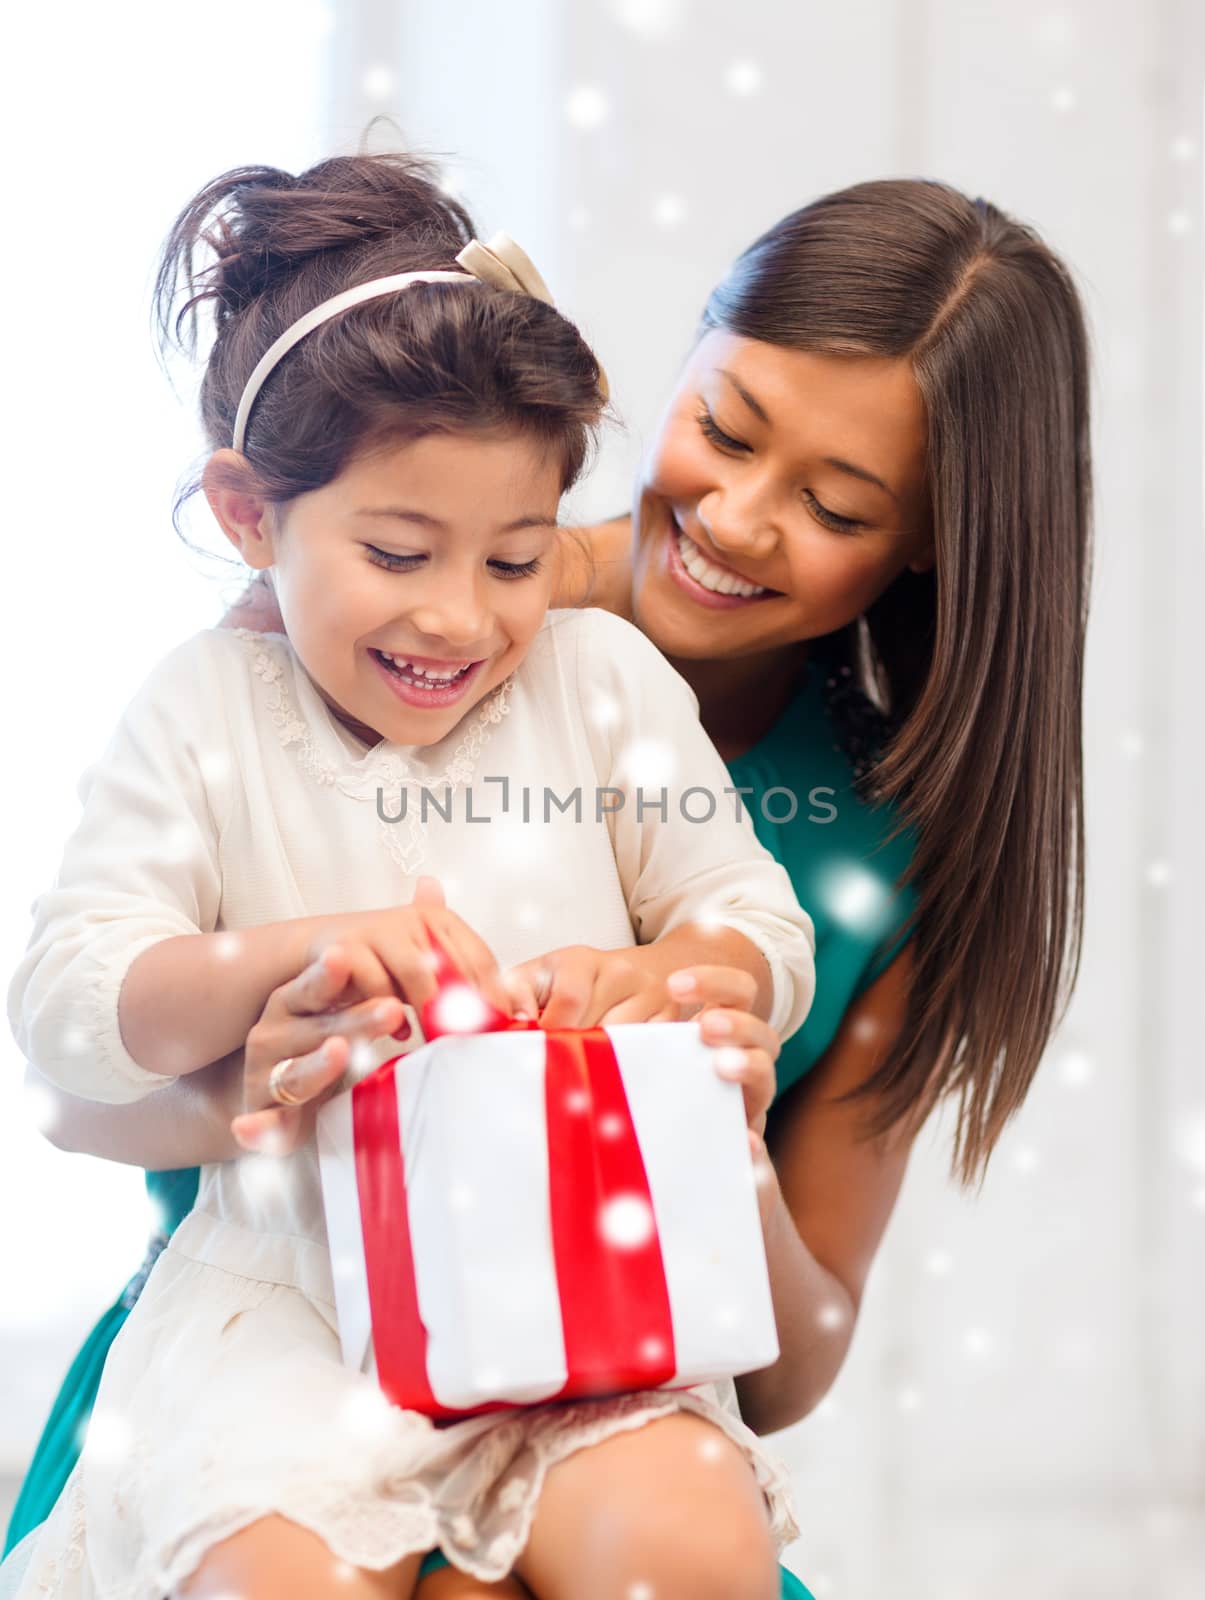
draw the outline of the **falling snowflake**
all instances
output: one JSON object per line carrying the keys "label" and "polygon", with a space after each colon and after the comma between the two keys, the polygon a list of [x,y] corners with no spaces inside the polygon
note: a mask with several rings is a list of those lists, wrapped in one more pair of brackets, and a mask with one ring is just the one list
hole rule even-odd
{"label": "falling snowflake", "polygon": [[611,1112],[602,1115],[598,1120],[598,1132],[602,1138],[612,1140],[622,1138],[626,1131],[628,1125],[624,1118],[617,1113]]}
{"label": "falling snowflake", "polygon": [[491,1007],[477,991],[466,984],[449,985],[431,1004],[430,1015],[440,1032],[458,1034],[481,1032],[490,1020]]}
{"label": "falling snowflake", "polygon": [[839,1304],[829,1302],[819,1308],[816,1318],[817,1324],[826,1331],[837,1331],[845,1327],[848,1321],[848,1314]]}
{"label": "falling snowflake", "polygon": [[463,1182],[457,1182],[452,1184],[448,1192],[448,1203],[451,1210],[460,1214],[466,1214],[474,1208],[477,1199],[476,1192],[472,1186]]}
{"label": "falling snowflake", "polygon": [[342,1429],[359,1440],[368,1441],[385,1437],[393,1429],[395,1413],[385,1396],[368,1382],[357,1386],[340,1407],[336,1419]]}
{"label": "falling snowflake", "polygon": [[637,1580],[628,1586],[625,1592],[624,1600],[655,1600],[655,1592],[652,1584],[644,1580]]}
{"label": "falling snowflake", "polygon": [[1119,737],[1119,744],[1123,755],[1130,759],[1135,759],[1142,754],[1143,746],[1143,740],[1141,734],[1135,730],[1128,730]]}
{"label": "falling snowflake", "polygon": [[650,1365],[665,1362],[668,1352],[665,1343],[660,1337],[650,1336],[641,1341],[638,1350],[638,1354],[642,1362]]}
{"label": "falling snowflake", "polygon": [[1185,208],[1178,208],[1168,214],[1166,226],[1169,234],[1175,237],[1182,237],[1187,235],[1192,231],[1193,223],[1192,213]]}
{"label": "falling snowflake", "polygon": [[244,948],[245,942],[241,935],[234,932],[222,932],[214,936],[212,946],[213,952],[216,958],[222,961],[233,962],[238,959]]}
{"label": "falling snowflake", "polygon": [[569,91],[564,102],[565,115],[570,125],[583,131],[589,131],[600,127],[609,120],[611,109],[609,98],[599,87],[591,85],[578,85]]}
{"label": "falling snowflake", "polygon": [[1149,863],[1144,877],[1149,887],[1163,888],[1170,882],[1170,868],[1167,862],[1163,860],[1156,860]]}
{"label": "falling snowflake", "polygon": [[197,760],[198,769],[205,784],[212,787],[221,784],[229,778],[231,771],[231,760],[227,751],[220,749],[201,753]]}
{"label": "falling snowflake", "polygon": [[[672,745],[667,741],[650,738],[640,738],[630,742],[621,753],[619,766],[624,775],[639,788],[654,791],[672,782],[677,766],[676,753]],[[656,804],[658,797],[655,792],[644,796],[646,813]]]}
{"label": "falling snowflake", "polygon": [[655,1226],[652,1212],[646,1200],[635,1194],[617,1196],[603,1206],[599,1219],[600,1232],[608,1244],[617,1249],[625,1250],[641,1248],[652,1238]]}
{"label": "falling snowflake", "polygon": [[1063,1057],[1058,1068],[1060,1080],[1067,1086],[1075,1088],[1082,1087],[1090,1082],[1095,1072],[1095,1067],[1091,1058],[1083,1050],[1070,1050]]}
{"label": "falling snowflake", "polygon": [[943,1277],[949,1275],[953,1267],[953,1258],[946,1250],[938,1248],[930,1251],[926,1257],[924,1263],[926,1272],[935,1277]]}
{"label": "falling snowflake", "polygon": [[1178,162],[1187,162],[1192,160],[1196,153],[1196,141],[1189,135],[1180,135],[1171,141],[1169,152],[1172,159]]}
{"label": "falling snowflake", "polygon": [[48,1137],[57,1125],[59,1118],[59,1110],[54,1096],[49,1089],[35,1084],[25,1084],[22,1091],[22,1099],[27,1119],[38,1132]]}
{"label": "falling snowflake", "polygon": [[707,1437],[701,1440],[697,1448],[697,1453],[702,1460],[711,1463],[718,1463],[724,1458],[724,1448],[722,1442],[716,1437]]}
{"label": "falling snowflake", "polygon": [[618,722],[621,712],[621,707],[617,698],[603,691],[597,691],[590,696],[586,711],[586,717],[593,727],[602,730],[610,729]]}
{"label": "falling snowflake", "polygon": [[507,1479],[498,1495],[498,1506],[503,1511],[512,1511],[520,1509],[524,1505],[529,1493],[529,1481],[521,1477]]}
{"label": "falling snowflake", "polygon": [[270,1134],[258,1143],[256,1155],[245,1155],[239,1163],[240,1179],[250,1195],[258,1202],[270,1201],[283,1195],[287,1185],[287,1170],[285,1164],[277,1158],[284,1153],[280,1134]]}
{"label": "falling snowflake", "polygon": [[78,1055],[84,1053],[88,1047],[88,1037],[84,1029],[74,1024],[68,1024],[62,1031],[60,1038],[60,1048],[65,1054]]}
{"label": "falling snowflake", "polygon": [[589,1112],[591,1105],[591,1098],[587,1091],[580,1089],[572,1089],[567,1092],[563,1099],[563,1108],[572,1115],[583,1115]]}
{"label": "falling snowflake", "polygon": [[726,88],[730,93],[739,97],[748,97],[757,93],[763,87],[763,76],[761,68],[756,62],[746,59],[738,59],[730,64],[725,73],[724,79]]}
{"label": "falling snowflake", "polygon": [[1017,1172],[1024,1174],[1034,1171],[1041,1162],[1037,1150],[1031,1145],[1021,1145],[1013,1152],[1012,1165]]}
{"label": "falling snowflake", "polygon": [[133,1444],[133,1435],[128,1419],[109,1408],[96,1407],[90,1417],[85,1438],[84,1451],[91,1465],[114,1466],[126,1459]]}
{"label": "falling snowflake", "polygon": [[377,1055],[371,1043],[364,1039],[356,1039],[351,1045],[348,1074],[352,1082],[358,1082],[375,1070],[377,1063]]}
{"label": "falling snowflake", "polygon": [[1061,115],[1069,114],[1077,108],[1078,98],[1076,91],[1070,85],[1061,85],[1052,90],[1049,99],[1050,106],[1057,113]]}
{"label": "falling snowflake", "polygon": [[877,931],[892,892],[876,875],[857,863],[843,863],[833,867],[826,873],[820,891],[820,898],[833,917],[846,928],[872,935]]}
{"label": "falling snowflake", "polygon": [[1189,1116],[1182,1123],[1175,1133],[1175,1145],[1180,1159],[1194,1171],[1205,1175],[1205,1110]]}
{"label": "falling snowflake", "polygon": [[570,208],[567,219],[570,229],[576,232],[582,232],[588,227],[591,219],[589,210],[583,205],[578,204]]}
{"label": "falling snowflake", "polygon": [[611,8],[616,22],[633,33],[646,38],[665,37],[676,31],[686,12],[686,0],[612,0]]}
{"label": "falling snowflake", "polygon": [[991,1355],[995,1347],[995,1342],[989,1332],[982,1328],[977,1327],[967,1330],[962,1340],[964,1353],[969,1357],[975,1359],[982,1359]]}
{"label": "falling snowflake", "polygon": [[657,226],[669,228],[677,226],[684,221],[687,211],[685,200],[678,194],[668,193],[657,197],[652,209],[652,219]]}
{"label": "falling snowflake", "polygon": [[367,98],[378,101],[388,99],[394,88],[394,73],[385,65],[377,65],[368,69],[364,74],[362,81],[363,93]]}
{"label": "falling snowflake", "polygon": [[897,1406],[903,1413],[914,1412],[920,1408],[922,1401],[921,1389],[914,1385],[906,1385],[900,1389],[897,1395]]}

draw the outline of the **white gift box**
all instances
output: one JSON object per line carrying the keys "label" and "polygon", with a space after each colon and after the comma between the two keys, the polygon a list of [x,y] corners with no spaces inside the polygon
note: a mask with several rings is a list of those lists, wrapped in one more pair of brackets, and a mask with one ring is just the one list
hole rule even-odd
{"label": "white gift box", "polygon": [[513,1405],[657,1387],[683,1387],[763,1368],[777,1359],[778,1346],[740,1086],[721,1079],[694,1023],[660,1023],[548,1034],[536,1028],[441,1039],[387,1063],[324,1106],[318,1117],[318,1146],[342,1351],[347,1366],[372,1371],[393,1402],[443,1419]]}

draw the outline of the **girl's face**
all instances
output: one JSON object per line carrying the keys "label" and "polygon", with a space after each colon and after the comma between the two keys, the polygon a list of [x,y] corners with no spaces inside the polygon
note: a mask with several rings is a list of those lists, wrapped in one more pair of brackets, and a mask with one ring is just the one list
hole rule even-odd
{"label": "girl's face", "polygon": [[921,572],[934,564],[925,477],[926,421],[922,399],[907,360],[799,352],[713,330],[700,339],[684,371],[643,468],[634,521],[633,607],[639,626],[671,657],[702,659],[750,656],[825,635],[852,621],[906,568]]}
{"label": "girl's face", "polygon": [[306,670],[339,719],[363,737],[422,747],[439,741],[520,664],[549,605],[561,479],[561,463],[534,440],[512,434],[434,434],[354,460],[335,480],[288,503],[269,530],[265,562],[243,553],[255,565],[270,565],[285,632]]}

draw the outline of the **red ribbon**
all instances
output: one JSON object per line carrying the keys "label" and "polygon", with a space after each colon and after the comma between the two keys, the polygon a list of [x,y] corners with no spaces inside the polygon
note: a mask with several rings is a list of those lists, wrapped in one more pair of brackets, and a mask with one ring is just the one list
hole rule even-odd
{"label": "red ribbon", "polygon": [[[676,1366],[671,1309],[647,1175],[613,1047],[604,1029],[547,1032],[545,1079],[552,1240],[569,1376],[557,1399],[656,1387],[674,1376]],[[432,1392],[427,1371],[427,1332],[420,1318],[395,1083],[396,1057],[354,1087],[352,1097],[356,1174],[377,1370],[382,1389],[392,1403],[444,1421],[507,1408],[503,1401],[459,1411],[442,1406]],[[511,1022],[505,1031],[528,1031],[538,1024]]]}

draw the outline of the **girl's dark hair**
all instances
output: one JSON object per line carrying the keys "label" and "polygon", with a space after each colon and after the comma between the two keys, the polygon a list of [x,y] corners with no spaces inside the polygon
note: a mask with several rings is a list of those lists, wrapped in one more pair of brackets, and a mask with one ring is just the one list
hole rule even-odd
{"label": "girl's dark hair", "polygon": [[[954,1165],[965,1182],[980,1174],[1004,1126],[1022,1102],[1078,974],[1083,925],[1082,674],[1090,568],[1090,468],[1087,340],[1078,295],[1066,268],[1030,229],[940,183],[883,180],[841,190],[783,219],[743,254],[705,307],[704,325],[791,349],[909,359],[926,406],[928,483],[936,556],[934,572],[901,574],[864,614],[871,651],[858,650],[858,623],[822,641],[826,671],[862,689],[861,737],[877,726],[878,759],[868,763],[865,792],[894,803],[919,840],[906,880],[915,881],[920,901],[913,925],[914,981],[907,1021],[893,1049],[858,1093],[875,1098],[874,1132],[922,1115],[947,1094],[959,1103]],[[870,698],[886,709],[876,721]]]}
{"label": "girl's dark hair", "polygon": [[[353,456],[384,443],[436,432],[508,428],[536,438],[559,455],[565,489],[580,475],[603,403],[598,362],[576,328],[551,306],[523,294],[487,287],[466,274],[466,286],[417,284],[340,313],[307,335],[272,371],[252,409],[243,452],[268,499],[280,503],[332,481]],[[154,289],[154,316],[162,347],[196,354],[198,311],[208,305],[217,329],[200,388],[201,420],[211,449],[230,446],[238,402],[250,373],[277,336],[316,304],[361,282],[409,270],[457,270],[454,258],[475,233],[466,209],[440,188],[434,168],[408,153],[380,153],[329,159],[296,176],[272,167],[240,167],[215,178],[182,210],[164,244]],[[196,475],[177,495],[175,517],[199,486]]]}

